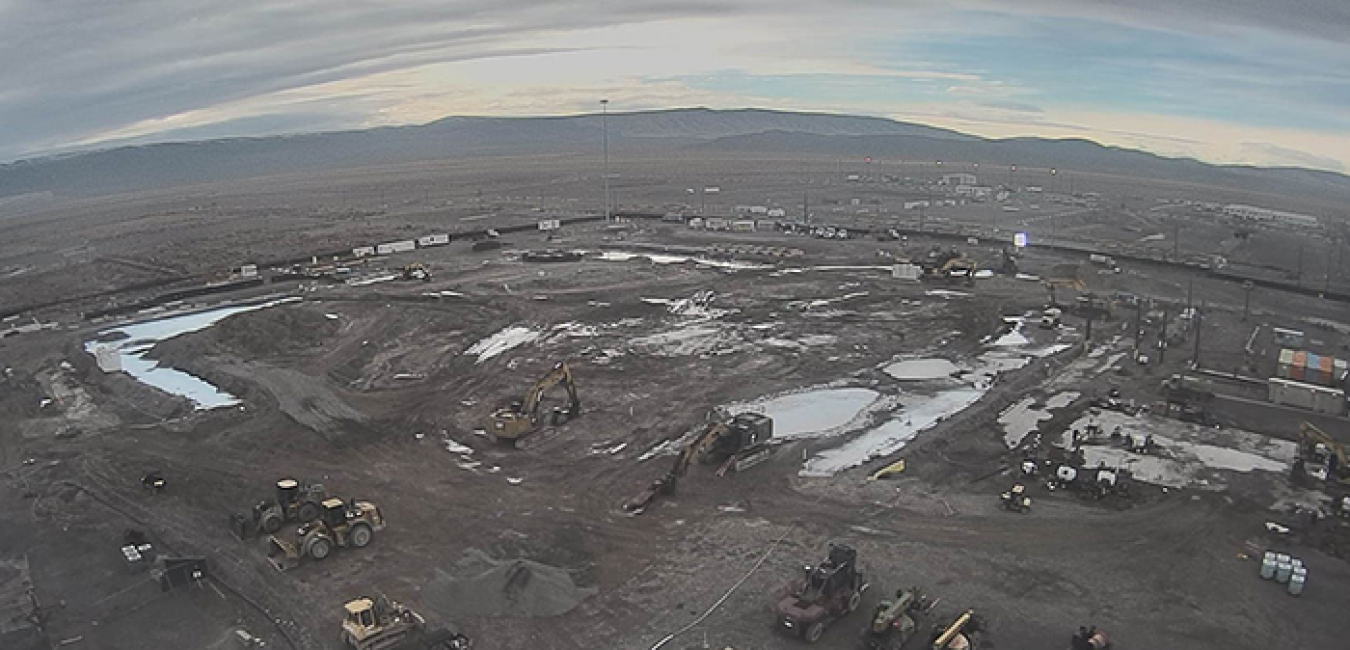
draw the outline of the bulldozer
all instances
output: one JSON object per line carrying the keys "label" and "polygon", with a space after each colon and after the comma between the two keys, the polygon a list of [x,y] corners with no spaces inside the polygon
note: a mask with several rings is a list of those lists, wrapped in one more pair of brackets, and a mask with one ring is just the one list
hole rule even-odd
{"label": "bulldozer", "polygon": [[381,595],[374,599],[363,597],[347,602],[344,606],[345,615],[342,624],[342,637],[346,645],[354,650],[468,650],[471,646],[470,640],[463,635],[446,630],[427,632],[425,620],[420,614]]}
{"label": "bulldozer", "polygon": [[976,616],[974,610],[966,610],[955,619],[951,624],[936,631],[931,643],[932,650],[972,650],[979,647],[981,634],[984,627],[982,620]]}
{"label": "bulldozer", "polygon": [[695,462],[708,463],[721,463],[717,473],[719,477],[732,470],[743,471],[766,460],[772,451],[767,442],[773,434],[773,420],[767,416],[756,413],[744,413],[728,418],[718,418],[708,424],[678,454],[671,469],[653,482],[650,486],[622,506],[626,512],[640,515],[658,496],[674,494],[678,481],[687,473],[689,466]]}
{"label": "bulldozer", "polygon": [[857,565],[857,553],[855,549],[843,544],[831,544],[826,560],[817,566],[803,567],[804,576],[790,586],[787,594],[778,601],[775,609],[780,630],[793,634],[813,643],[820,639],[829,625],[840,618],[858,609],[863,593],[869,586]]}
{"label": "bulldozer", "polygon": [[936,248],[928,253],[928,257],[920,263],[923,272],[922,279],[926,280],[951,281],[959,281],[968,286],[973,286],[978,265],[976,262],[954,249],[946,252]]}
{"label": "bulldozer", "polygon": [[306,523],[313,521],[320,515],[322,509],[320,504],[329,497],[325,487],[318,483],[302,483],[290,477],[276,481],[276,498],[263,500],[254,505],[251,511],[251,518],[237,514],[231,515],[231,528],[237,538],[246,539],[260,531],[269,535],[277,532],[284,523],[291,521]]}
{"label": "bulldozer", "polygon": [[286,571],[298,565],[305,556],[319,561],[330,555],[334,547],[365,547],[374,539],[374,533],[384,530],[386,522],[378,507],[367,501],[345,502],[337,498],[330,498],[322,502],[321,516],[316,520],[302,525],[296,529],[293,536],[284,538],[275,534],[270,537],[271,547],[268,558],[269,562],[280,571]]}
{"label": "bulldozer", "polygon": [[514,402],[508,407],[495,410],[489,417],[488,430],[498,441],[511,444],[532,432],[540,420],[539,410],[542,398],[547,391],[561,383],[568,393],[569,403],[567,407],[553,410],[550,420],[552,425],[559,425],[581,414],[581,406],[573,376],[566,362],[562,361],[556,364],[547,374],[532,385],[525,393],[523,399]]}
{"label": "bulldozer", "polygon": [[401,279],[406,280],[419,280],[423,282],[432,282],[432,275],[430,270],[425,264],[419,263],[413,263],[401,267],[400,272]]}
{"label": "bulldozer", "polygon": [[867,650],[900,650],[916,632],[918,626],[913,616],[925,611],[929,604],[926,598],[916,588],[896,590],[894,599],[882,600],[876,607],[871,621],[863,634],[863,647]]}
{"label": "bulldozer", "polygon": [[1307,477],[1312,478],[1330,485],[1337,485],[1344,488],[1350,488],[1350,460],[1344,445],[1316,426],[1305,421],[1300,423],[1298,452],[1296,462],[1296,479]]}
{"label": "bulldozer", "polygon": [[1000,494],[1000,506],[1005,509],[1010,511],[1024,514],[1029,512],[1031,508],[1031,498],[1026,495],[1026,488],[1024,484],[1018,483],[1012,486],[1009,490]]}

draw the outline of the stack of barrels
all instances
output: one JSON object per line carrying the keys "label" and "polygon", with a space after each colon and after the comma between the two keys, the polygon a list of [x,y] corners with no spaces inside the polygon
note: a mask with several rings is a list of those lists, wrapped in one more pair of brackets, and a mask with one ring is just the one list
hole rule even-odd
{"label": "stack of barrels", "polygon": [[1263,579],[1274,580],[1279,583],[1287,585],[1287,590],[1290,595],[1298,596],[1302,593],[1307,580],[1308,572],[1302,561],[1287,554],[1277,553],[1273,551],[1268,551],[1264,554],[1261,564],[1260,575]]}

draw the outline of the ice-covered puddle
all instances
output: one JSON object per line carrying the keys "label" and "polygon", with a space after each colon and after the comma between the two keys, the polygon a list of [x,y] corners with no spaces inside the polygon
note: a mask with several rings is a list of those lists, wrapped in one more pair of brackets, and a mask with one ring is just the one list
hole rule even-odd
{"label": "ice-covered puddle", "polygon": [[[184,334],[204,330],[233,315],[263,309],[282,304],[301,301],[300,297],[291,297],[266,302],[220,308],[115,327],[99,332],[99,339],[85,342],[84,349],[92,355],[101,349],[111,348],[117,351],[122,369],[137,380],[168,393],[185,397],[194,403],[194,409],[205,410],[234,405],[240,403],[236,397],[193,375],[170,367],[163,367],[145,356],[160,342]],[[124,338],[109,343],[99,341],[117,333],[125,334]]]}
{"label": "ice-covered puddle", "polygon": [[1067,406],[1080,396],[1080,392],[1066,391],[1057,394],[1048,399],[1043,408],[1038,408],[1036,398],[1030,397],[1023,398],[1000,414],[998,421],[1005,431],[1004,440],[1008,448],[1016,448],[1031,433],[1037,429],[1041,421],[1050,419],[1053,415],[1050,411]]}
{"label": "ice-covered puddle", "polygon": [[861,465],[872,459],[886,456],[900,450],[920,433],[948,417],[965,409],[978,400],[987,391],[972,387],[963,387],[941,392],[932,397],[902,398],[906,406],[897,416],[838,447],[820,452],[807,461],[798,474],[805,476],[830,476],[841,471]]}
{"label": "ice-covered puddle", "polygon": [[1297,452],[1296,443],[1234,429],[1215,429],[1150,415],[1131,416],[1113,411],[1086,414],[1068,427],[1061,441],[1062,447],[1071,448],[1073,429],[1084,431],[1089,424],[1095,424],[1108,434],[1119,425],[1122,434],[1132,435],[1137,439],[1151,434],[1160,450],[1157,454],[1143,455],[1110,445],[1105,439],[1082,445],[1086,466],[1095,467],[1100,463],[1129,470],[1136,480],[1168,487],[1200,486],[1215,489],[1223,487],[1218,470],[1240,472],[1264,471],[1279,473],[1289,472]]}
{"label": "ice-covered puddle", "polygon": [[475,343],[464,352],[465,355],[474,355],[478,357],[476,364],[480,364],[507,351],[528,343],[534,342],[543,336],[543,332],[532,328],[513,324]]}
{"label": "ice-covered puddle", "polygon": [[750,411],[762,413],[772,418],[774,422],[774,439],[789,439],[822,436],[841,432],[868,410],[881,397],[877,391],[864,388],[821,388],[769,398],[752,402],[727,406],[727,410],[733,414]]}
{"label": "ice-covered puddle", "polygon": [[770,265],[740,260],[725,260],[656,253],[634,253],[622,251],[612,251],[608,250],[600,252],[599,259],[606,261],[627,261],[635,259],[646,259],[655,264],[677,264],[689,262],[693,262],[698,265],[729,270],[758,270],[774,268]]}
{"label": "ice-covered puddle", "polygon": [[883,371],[897,380],[908,381],[930,380],[950,377],[961,370],[956,364],[949,360],[941,358],[925,358],[904,360],[887,365]]}

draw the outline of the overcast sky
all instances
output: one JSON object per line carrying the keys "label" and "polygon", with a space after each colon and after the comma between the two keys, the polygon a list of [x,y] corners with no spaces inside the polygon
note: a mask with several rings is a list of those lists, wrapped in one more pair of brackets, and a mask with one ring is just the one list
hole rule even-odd
{"label": "overcast sky", "polygon": [[230,0],[0,0],[0,161],[115,143],[303,132],[425,122],[449,115],[539,115],[593,112],[605,96],[614,110],[684,107],[801,109],[885,116],[993,136],[1087,137],[1101,142],[1211,161],[1350,170],[1350,0],[658,0],[530,2],[523,0]]}

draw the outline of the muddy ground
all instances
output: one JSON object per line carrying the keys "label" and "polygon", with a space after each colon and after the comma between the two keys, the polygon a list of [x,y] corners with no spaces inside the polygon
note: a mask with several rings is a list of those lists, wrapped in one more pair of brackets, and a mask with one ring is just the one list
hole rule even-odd
{"label": "muddy ground", "polygon": [[[280,292],[303,300],[239,315],[157,345],[151,356],[213,383],[241,400],[238,406],[203,411],[121,374],[101,374],[81,345],[115,323],[83,324],[3,339],[0,439],[1,558],[26,568],[0,572],[0,646],[21,648],[241,647],[240,629],[274,647],[336,648],[342,602],[380,592],[413,606],[435,624],[459,626],[482,648],[646,648],[698,621],[664,648],[791,648],[802,643],[775,632],[771,593],[836,540],[855,544],[871,584],[862,610],[898,587],[916,585],[942,600],[925,626],[972,607],[990,623],[985,648],[1063,647],[1077,625],[1097,624],[1122,648],[1335,647],[1350,628],[1338,614],[1350,603],[1350,564],[1321,550],[1305,520],[1284,512],[1276,502],[1318,498],[1291,488],[1282,471],[1205,469],[1201,483],[1169,488],[1139,482],[1131,498],[1099,502],[1033,485],[1034,511],[1015,515],[995,507],[1029,449],[1009,450],[999,416],[1027,396],[1039,403],[1070,391],[1080,394],[1036,425],[1047,441],[1090,413],[1087,400],[1114,387],[1141,405],[1158,402],[1157,383],[1193,357],[1194,332],[1182,336],[1162,364],[1131,361],[1133,309],[1118,308],[1085,343],[1086,321],[1073,315],[1059,331],[1007,320],[1034,315],[1048,297],[1042,285],[999,275],[966,288],[894,281],[879,254],[921,254],[931,243],[828,242],[776,234],[708,235],[648,224],[622,234],[598,228],[514,237],[506,250],[473,254],[465,243],[409,255],[433,268],[432,283],[393,281],[360,286],[310,282],[203,301],[202,306]],[[634,517],[619,506],[668,469],[673,457],[647,454],[701,424],[716,407],[760,408],[766,400],[811,388],[865,390],[876,397],[834,419],[824,402],[793,417],[824,418],[831,426],[782,441],[766,464],[718,478],[707,466],[694,466],[674,494]],[[285,476],[322,482],[340,495],[376,501],[391,523],[367,549],[344,549],[282,575],[265,562],[265,542],[235,540],[225,527],[227,513],[244,510]],[[1254,321],[1279,326],[1294,313],[1346,322],[1341,306],[1268,291],[1255,294],[1245,322],[1241,288],[1200,278],[1192,299],[1213,314],[1200,354],[1214,366],[1240,355]],[[455,573],[518,558],[567,573],[581,603],[562,614],[530,616],[544,605],[463,605]],[[577,375],[584,415],[564,425],[544,428],[511,449],[480,433],[486,416],[564,358]],[[957,389],[986,391],[971,406],[943,417],[897,451],[828,476],[803,476],[804,459],[859,439]],[[639,242],[704,246],[722,240],[800,247],[805,255],[790,262],[741,259],[755,268],[600,259],[601,248]],[[169,593],[125,565],[118,548],[126,529],[143,530],[165,554],[208,557],[214,578]],[[1194,279],[1181,272],[1138,269],[1103,275],[1082,264],[1090,287],[1103,294],[1124,290],[1181,304]],[[995,377],[899,381],[884,371],[896,359],[942,357],[970,369],[992,350],[1022,362]],[[1298,599],[1256,576],[1261,551],[1292,551],[1310,567],[1309,587]],[[523,263],[516,252],[545,245],[592,251],[582,262]],[[1299,416],[1220,417],[1263,434],[1293,435]],[[832,626],[819,647],[853,648],[865,621],[861,611]],[[304,212],[333,233],[286,239],[290,245],[344,242],[367,236]],[[536,569],[554,604],[573,594],[557,573]],[[909,466],[896,480],[867,481],[869,472],[902,456]],[[1073,260],[1030,252],[1021,265],[1036,274]],[[158,245],[142,259],[186,271],[174,248]],[[169,479],[162,494],[144,490],[138,479],[152,469]],[[23,580],[41,605],[41,630],[21,619],[34,611]],[[996,246],[970,250],[990,268],[999,264]],[[378,218],[357,216],[349,224],[388,234]],[[993,349],[1013,327],[1027,342]],[[224,226],[211,247],[228,248],[233,234]],[[1267,520],[1290,525],[1289,535],[1267,532]],[[1145,325],[1148,341],[1160,336],[1161,321]],[[1184,425],[1147,419],[1160,432]],[[1325,346],[1344,345],[1327,330]],[[1231,440],[1215,429],[1213,445]]]}

